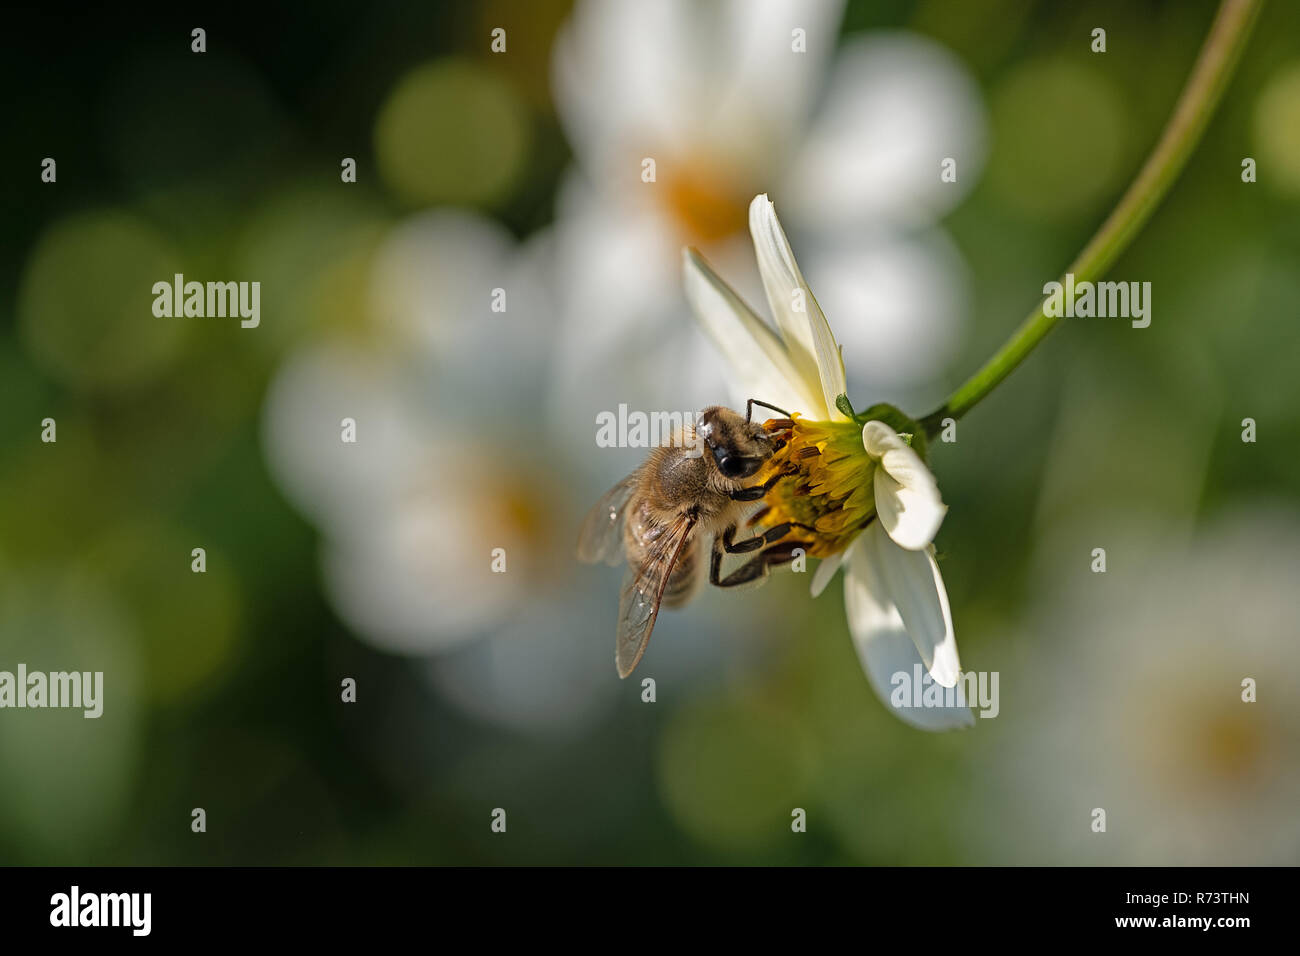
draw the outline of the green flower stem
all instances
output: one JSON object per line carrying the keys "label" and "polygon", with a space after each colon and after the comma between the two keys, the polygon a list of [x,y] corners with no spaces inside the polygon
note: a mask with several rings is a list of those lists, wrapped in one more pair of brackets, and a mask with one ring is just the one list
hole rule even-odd
{"label": "green flower stem", "polygon": [[[1223,0],[1196,62],[1158,143],[1114,210],[1068,269],[1076,283],[1101,277],[1142,228],[1188,160],[1233,73],[1263,0]],[[1060,320],[1045,314],[1046,298],[984,366],[954,392],[944,405],[920,421],[931,438],[941,430],[943,419],[962,417],[1018,366]]]}

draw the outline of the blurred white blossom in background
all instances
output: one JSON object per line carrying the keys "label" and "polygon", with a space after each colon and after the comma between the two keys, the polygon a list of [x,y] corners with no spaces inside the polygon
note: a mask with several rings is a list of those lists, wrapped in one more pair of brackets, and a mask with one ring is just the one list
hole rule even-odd
{"label": "blurred white blossom in background", "polygon": [[[530,726],[567,725],[609,700],[608,657],[595,637],[611,630],[614,610],[575,596],[578,568],[556,557],[569,554],[577,518],[565,486],[565,460],[551,455],[536,413],[550,358],[546,343],[555,317],[545,283],[544,244],[519,246],[500,226],[463,212],[435,211],[417,215],[393,230],[373,257],[369,322],[347,334],[308,344],[288,358],[268,389],[264,417],[264,454],[279,486],[320,531],[325,595],[341,618],[362,640],[385,652],[436,657],[427,672],[460,705],[483,717]],[[505,289],[505,313],[492,311],[492,289]],[[343,420],[356,422],[356,443],[343,441]],[[504,550],[505,573],[493,572],[494,548]]]}
{"label": "blurred white blossom in background", "polygon": [[[719,363],[691,322],[681,291],[680,248],[697,245],[723,275],[749,275],[746,212],[751,196],[767,191],[779,205],[824,311],[836,315],[849,376],[874,388],[923,390],[940,375],[960,344],[966,310],[965,272],[959,254],[935,222],[960,201],[978,178],[983,158],[984,118],[978,87],[958,59],[933,41],[909,33],[876,33],[849,38],[837,51],[840,2],[728,2],[599,0],[579,3],[557,38],[551,59],[555,102],[576,157],[557,202],[557,303],[561,315],[559,364],[553,408],[580,442],[594,413],[621,401],[645,409],[702,407],[730,396]],[[956,158],[958,182],[940,182],[941,161]],[[642,182],[643,159],[655,160],[655,183]],[[757,283],[740,290],[751,301],[762,301]],[[807,52],[795,52],[797,29],[803,31]]]}
{"label": "blurred white blossom in background", "polygon": [[[995,721],[996,770],[985,777],[985,785],[1006,790],[974,805],[971,832],[984,842],[982,852],[996,862],[1144,865],[1286,865],[1300,858],[1300,715],[1293,704],[1300,696],[1300,655],[1295,622],[1300,616],[1300,515],[1287,508],[1263,504],[1221,515],[1196,532],[1189,545],[1167,541],[1155,526],[1134,515],[1126,533],[1108,539],[1108,571],[1097,575],[1051,548],[1051,559],[1060,569],[1053,586],[1042,588],[1027,616],[1023,654],[1004,669],[1002,720]],[[1093,809],[1106,811],[1106,833],[1092,832]],[[1256,681],[1256,702],[1243,702],[1244,679]]]}

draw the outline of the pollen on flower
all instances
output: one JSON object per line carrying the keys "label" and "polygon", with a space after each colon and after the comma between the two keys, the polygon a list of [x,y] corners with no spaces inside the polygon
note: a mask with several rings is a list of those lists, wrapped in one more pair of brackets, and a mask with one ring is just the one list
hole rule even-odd
{"label": "pollen on flower", "polygon": [[770,431],[787,430],[787,441],[768,462],[760,476],[763,482],[781,474],[763,498],[767,509],[762,524],[773,527],[786,521],[815,529],[799,530],[799,536],[809,540],[808,555],[825,558],[842,551],[876,515],[872,479],[876,464],[864,449],[861,426],[852,422],[813,422],[794,415],[789,421],[772,420],[764,424]]}

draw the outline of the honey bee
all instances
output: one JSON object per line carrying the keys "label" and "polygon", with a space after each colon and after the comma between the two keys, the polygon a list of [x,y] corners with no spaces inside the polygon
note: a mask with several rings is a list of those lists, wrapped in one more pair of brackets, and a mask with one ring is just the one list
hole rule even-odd
{"label": "honey bee", "polygon": [[[640,467],[603,496],[583,521],[577,551],[579,559],[587,563],[628,561],[620,596],[615,660],[619,676],[626,679],[643,657],[661,604],[676,608],[686,603],[695,592],[703,543],[712,538],[709,582],[725,589],[761,580],[773,566],[789,562],[802,541],[783,541],[798,525],[784,522],[740,541],[734,540],[751,502],[759,501],[783,474],[777,474],[761,484],[748,483],[783,445],[794,423],[783,410],[751,398],[744,416],[720,405],[705,408],[675,447],[656,447]],[[754,557],[724,577],[721,573],[724,554],[757,553]],[[755,404],[787,416],[760,424],[751,420]],[[749,525],[761,518],[761,512],[747,517]]]}

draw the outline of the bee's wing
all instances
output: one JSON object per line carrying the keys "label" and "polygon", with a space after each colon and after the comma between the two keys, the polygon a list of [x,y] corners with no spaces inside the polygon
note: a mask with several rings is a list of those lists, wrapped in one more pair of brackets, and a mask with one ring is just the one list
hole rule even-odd
{"label": "bee's wing", "polygon": [[646,548],[644,558],[637,567],[629,566],[625,575],[620,599],[619,620],[616,641],[616,664],[620,677],[627,677],[640,661],[651,635],[665,587],[696,522],[694,518],[680,516],[667,525],[654,529],[657,533]]}
{"label": "bee's wing", "polygon": [[624,556],[623,531],[627,506],[635,489],[638,473],[634,472],[616,485],[601,498],[584,519],[579,536],[577,555],[580,560],[587,563],[603,562],[616,566]]}

